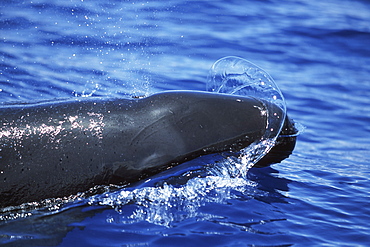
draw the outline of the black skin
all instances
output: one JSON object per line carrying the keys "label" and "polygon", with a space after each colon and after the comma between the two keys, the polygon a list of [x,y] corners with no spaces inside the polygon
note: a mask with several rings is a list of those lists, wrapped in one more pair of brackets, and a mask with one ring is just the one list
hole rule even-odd
{"label": "black skin", "polygon": [[19,105],[15,106],[6,105],[0,109],[0,207],[20,204],[50,198],[62,197],[85,191],[97,185],[122,185],[138,181],[201,155],[231,150],[236,151],[260,139],[266,127],[266,116],[262,113],[265,107],[260,101],[250,98],[202,92],[175,91],[157,94],[141,99],[91,99]]}

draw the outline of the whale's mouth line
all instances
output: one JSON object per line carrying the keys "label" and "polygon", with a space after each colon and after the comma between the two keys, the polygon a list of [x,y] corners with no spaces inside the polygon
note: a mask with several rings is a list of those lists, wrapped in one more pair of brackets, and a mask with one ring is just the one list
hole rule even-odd
{"label": "whale's mouth line", "polygon": [[279,133],[278,138],[281,137],[283,138],[296,137],[300,135],[305,132],[306,127],[299,122],[297,122],[293,120],[292,121],[294,126],[292,127],[295,128],[291,130],[291,133],[287,134],[280,134]]}

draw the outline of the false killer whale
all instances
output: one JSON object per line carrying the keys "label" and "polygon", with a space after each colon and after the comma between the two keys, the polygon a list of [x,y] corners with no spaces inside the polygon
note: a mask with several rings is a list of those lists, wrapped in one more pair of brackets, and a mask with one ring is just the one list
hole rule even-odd
{"label": "false killer whale", "polygon": [[[170,91],[152,95],[142,99],[114,99],[92,98],[18,105],[4,105],[0,109],[0,207],[18,205],[23,203],[71,195],[88,190],[96,185],[123,184],[134,182],[201,155],[231,150],[239,150],[261,139],[264,134],[268,117],[264,102],[251,97],[191,91]],[[277,141],[278,145],[271,150],[278,160],[284,159],[294,148],[295,138],[288,139],[283,137],[296,131],[287,117],[282,137]],[[263,158],[260,164],[264,165],[273,161]],[[280,109],[276,108],[275,114],[281,114]],[[280,150],[279,145],[285,147]]]}

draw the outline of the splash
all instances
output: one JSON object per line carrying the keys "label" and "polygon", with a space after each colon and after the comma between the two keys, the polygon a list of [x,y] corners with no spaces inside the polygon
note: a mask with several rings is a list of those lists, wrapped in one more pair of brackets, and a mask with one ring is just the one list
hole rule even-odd
{"label": "splash", "polygon": [[141,186],[137,186],[133,188],[124,188],[117,191],[88,197],[88,204],[93,205],[108,206],[115,209],[117,213],[110,215],[107,219],[107,223],[118,224],[130,224],[143,221],[162,226],[171,227],[178,222],[191,218],[206,218],[208,215],[203,213],[199,208],[213,203],[222,204],[226,204],[230,199],[241,198],[244,200],[248,200],[258,196],[265,196],[267,192],[259,190],[257,183],[248,179],[247,174],[255,154],[260,149],[266,144],[260,143],[251,147],[249,151],[241,152],[238,157],[231,154],[223,153],[220,160],[208,164],[197,169],[189,169],[178,176],[167,177],[163,176],[154,180],[150,179],[144,182]]}

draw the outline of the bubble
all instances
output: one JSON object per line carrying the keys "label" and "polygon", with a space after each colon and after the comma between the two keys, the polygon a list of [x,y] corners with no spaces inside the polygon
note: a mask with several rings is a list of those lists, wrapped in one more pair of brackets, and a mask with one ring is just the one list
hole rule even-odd
{"label": "bubble", "polygon": [[[242,58],[232,56],[228,56],[218,60],[213,64],[209,73],[207,84],[207,91],[224,94],[239,95],[245,97],[252,97],[262,102],[265,107],[265,109],[267,116],[266,128],[263,137],[257,142],[266,144],[261,148],[259,148],[251,162],[255,163],[261,158],[273,147],[274,143],[282,128],[286,115],[286,106],[284,98],[280,90],[270,75],[260,68],[252,63]],[[247,148],[243,152],[251,151]]]}

